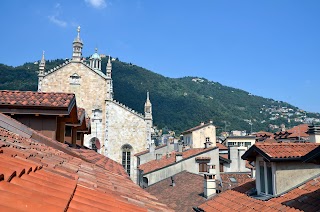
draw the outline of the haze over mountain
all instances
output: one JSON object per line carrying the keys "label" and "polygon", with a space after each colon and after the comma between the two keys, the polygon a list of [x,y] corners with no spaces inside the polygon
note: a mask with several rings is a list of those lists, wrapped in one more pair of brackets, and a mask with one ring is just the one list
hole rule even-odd
{"label": "haze over mountain", "polygon": [[[288,127],[296,125],[302,122],[318,122],[320,115],[317,113],[308,113],[294,106],[284,102],[257,96],[243,90],[233,88],[199,77],[188,76],[181,78],[169,78],[132,64],[115,60],[113,63],[113,70],[112,74],[114,87],[114,96],[117,101],[121,102],[142,114],[147,91],[149,91],[153,109],[154,124],[162,128],[174,130],[180,132],[189,128],[197,125],[201,122],[211,120],[220,128],[219,131],[230,130],[245,130],[249,131],[272,130],[278,130],[279,125],[284,124]],[[38,65],[33,63],[25,63],[23,66],[13,67],[0,64],[0,89],[19,90],[37,90],[37,75]],[[46,71],[60,64],[65,60],[59,59],[46,62]],[[102,65],[102,69],[105,73],[106,58],[103,58]]]}

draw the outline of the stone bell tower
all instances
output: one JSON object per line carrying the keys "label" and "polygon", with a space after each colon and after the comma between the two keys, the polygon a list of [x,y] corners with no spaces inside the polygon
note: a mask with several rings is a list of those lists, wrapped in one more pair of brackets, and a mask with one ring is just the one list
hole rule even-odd
{"label": "stone bell tower", "polygon": [[144,117],[147,127],[147,145],[150,146],[153,141],[151,139],[151,132],[153,124],[152,111],[152,105],[149,98],[149,92],[147,92],[147,98],[145,104],[144,110],[145,114],[145,119]]}
{"label": "stone bell tower", "polygon": [[38,92],[41,92],[42,90],[42,82],[44,77],[45,69],[45,60],[44,53],[45,53],[43,50],[42,58],[39,64],[38,82]]}
{"label": "stone bell tower", "polygon": [[72,61],[81,61],[82,55],[83,42],[82,41],[80,38],[80,25],[77,29],[78,33],[76,38],[74,39],[73,44],[73,50]]}
{"label": "stone bell tower", "polygon": [[109,56],[106,68],[107,84],[106,100],[108,100],[112,101],[113,99],[113,84],[111,74],[112,76],[112,66],[110,54]]}

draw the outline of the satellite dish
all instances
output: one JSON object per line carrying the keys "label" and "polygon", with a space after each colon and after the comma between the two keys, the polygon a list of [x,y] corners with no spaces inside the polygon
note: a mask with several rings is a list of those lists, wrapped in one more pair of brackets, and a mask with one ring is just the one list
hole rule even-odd
{"label": "satellite dish", "polygon": [[97,149],[100,149],[101,147],[100,142],[98,138],[95,138],[95,145]]}

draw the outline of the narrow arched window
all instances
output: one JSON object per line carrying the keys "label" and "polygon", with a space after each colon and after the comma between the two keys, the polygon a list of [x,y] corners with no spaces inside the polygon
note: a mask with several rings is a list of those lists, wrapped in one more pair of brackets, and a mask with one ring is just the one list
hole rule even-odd
{"label": "narrow arched window", "polygon": [[125,170],[128,174],[130,176],[131,167],[130,162],[131,164],[131,155],[132,147],[130,145],[126,144],[124,146],[123,144],[122,151],[122,165]]}
{"label": "narrow arched window", "polygon": [[90,139],[91,149],[95,151],[96,152],[98,152],[98,148],[101,148],[96,146],[98,145],[99,147],[100,145],[100,143],[98,138],[95,137]]}

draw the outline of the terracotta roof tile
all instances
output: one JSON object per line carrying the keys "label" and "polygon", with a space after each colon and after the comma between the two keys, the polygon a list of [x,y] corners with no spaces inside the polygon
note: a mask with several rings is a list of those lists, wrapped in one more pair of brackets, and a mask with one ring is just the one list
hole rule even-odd
{"label": "terracotta roof tile", "polygon": [[[222,190],[227,190],[236,187],[241,184],[252,181],[252,179],[249,174],[250,173],[220,173],[220,175],[222,183]],[[231,180],[232,177],[235,181]]]}
{"label": "terracotta roof tile", "polygon": [[173,176],[175,183],[174,187],[171,186],[171,178],[168,178],[161,181],[150,186],[145,189],[147,191],[151,194],[156,196],[160,201],[176,211],[192,211],[193,206],[201,204],[207,200],[202,196],[203,190],[203,176],[184,171],[180,173]]}
{"label": "terracotta roof tile", "polygon": [[50,92],[46,93],[42,92],[22,91],[17,91],[1,90],[0,93],[0,105],[15,106],[21,106],[44,107],[68,107],[71,102],[75,100],[75,95],[71,93],[58,93]]}
{"label": "terracotta roof tile", "polygon": [[[78,210],[92,211],[173,211],[165,205],[159,202],[157,198],[151,195],[132,182],[120,164],[97,153],[91,150],[81,149],[73,149],[46,137],[30,129],[33,133],[32,138],[25,138],[0,127],[0,139],[6,143],[0,147],[0,210],[11,211],[80,211]],[[14,148],[11,146],[15,144],[19,144]],[[23,148],[18,145],[24,145]]]}
{"label": "terracotta roof tile", "polygon": [[220,150],[229,150],[227,149],[229,148],[224,145],[220,143],[216,143],[216,145],[219,149]]}
{"label": "terracotta roof tile", "polygon": [[271,158],[299,158],[305,155],[319,146],[319,144],[313,143],[257,143],[254,145],[266,154]]}
{"label": "terracotta roof tile", "polygon": [[234,188],[217,195],[203,204],[198,207],[208,212],[222,209],[225,211],[254,211],[258,210],[269,211],[320,211],[320,177],[315,177],[315,178],[296,188],[278,197],[272,198],[266,201],[257,200],[252,197],[246,195],[246,190],[247,191],[255,186],[253,181],[245,183],[240,186]]}
{"label": "terracotta roof tile", "polygon": [[219,154],[219,156],[223,157],[221,158],[229,159],[229,155],[227,154]]}
{"label": "terracotta roof tile", "polygon": [[[177,154],[181,154],[180,152],[171,152],[170,157],[164,156],[161,159],[157,160],[153,160],[149,162],[143,164],[138,167],[139,169],[144,171],[144,173],[148,173],[162,168],[173,164],[175,163],[175,155]],[[190,149],[186,151],[182,152],[182,154],[183,159],[186,159],[197,155],[203,153],[210,151],[216,148],[217,147],[214,147],[210,148],[206,148],[208,149],[200,148],[196,148]]]}

